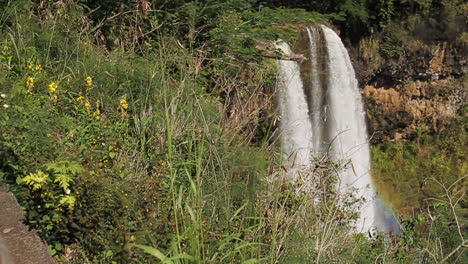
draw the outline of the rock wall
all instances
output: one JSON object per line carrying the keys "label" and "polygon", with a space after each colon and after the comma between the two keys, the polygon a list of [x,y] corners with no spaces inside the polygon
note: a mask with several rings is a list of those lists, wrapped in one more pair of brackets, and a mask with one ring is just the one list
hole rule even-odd
{"label": "rock wall", "polygon": [[6,186],[0,183],[0,264],[57,264],[50,254],[48,248],[45,244],[33,230],[29,230],[27,226],[24,223],[24,217],[23,212],[15,197],[8,191]]}
{"label": "rock wall", "polygon": [[[367,85],[363,88],[363,92],[368,110],[368,121],[369,129],[373,138],[374,142],[386,140],[400,140],[411,139],[419,129],[424,129],[436,132],[444,129],[448,121],[455,118],[460,115],[460,110],[465,100],[466,95],[462,89],[452,89],[456,82],[451,79],[445,79],[432,82],[423,82],[418,80],[399,86],[389,88]],[[443,89],[446,93],[434,93],[430,91]]]}
{"label": "rock wall", "polygon": [[358,77],[367,108],[368,125],[372,142],[377,143],[388,141],[410,140],[422,130],[436,133],[444,129],[451,120],[463,114],[463,107],[466,103],[466,96],[468,80],[466,76],[467,71],[467,57],[468,51],[466,43],[451,43],[445,42],[430,44],[418,42],[397,59],[384,59],[379,55],[371,56],[363,54],[363,50],[357,47],[351,48]]}

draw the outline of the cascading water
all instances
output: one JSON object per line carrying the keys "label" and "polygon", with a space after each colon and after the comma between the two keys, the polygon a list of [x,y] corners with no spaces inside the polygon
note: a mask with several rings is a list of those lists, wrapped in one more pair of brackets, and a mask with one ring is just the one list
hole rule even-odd
{"label": "cascading water", "polygon": [[[360,216],[356,223],[355,228],[357,232],[370,232],[374,229],[383,232],[393,232],[398,233],[398,223],[391,212],[385,208],[382,202],[377,196],[370,176],[370,154],[367,131],[365,121],[365,114],[354,71],[347,51],[338,35],[332,29],[323,26],[319,28],[311,27],[307,30],[310,48],[310,82],[306,93],[300,74],[299,64],[295,61],[279,60],[279,89],[281,121],[282,145],[287,157],[286,164],[289,169],[288,176],[291,180],[295,180],[301,172],[300,168],[310,167],[312,156],[328,150],[331,159],[340,163],[350,163],[339,175],[338,192],[346,196],[351,193],[357,198],[362,198],[363,202],[359,207]],[[327,48],[323,68],[320,64],[319,47],[322,43]],[[286,54],[292,54],[290,47],[285,43],[280,43],[276,46]],[[321,78],[322,70],[326,76]]]}
{"label": "cascading water", "polygon": [[323,149],[324,123],[325,119],[324,96],[324,92],[321,83],[321,79],[319,73],[319,66],[318,47],[316,39],[318,38],[318,31],[315,27],[311,27],[307,29],[309,41],[310,49],[310,58],[311,86],[311,95],[309,99],[309,108],[311,112],[311,117],[313,129],[313,150],[314,154],[320,153]]}
{"label": "cascading water", "polygon": [[327,124],[327,129],[328,137],[331,141],[331,159],[340,162],[350,161],[350,166],[340,173],[339,192],[346,194],[354,192],[357,197],[362,197],[365,202],[361,207],[360,212],[360,216],[356,228],[360,231],[366,231],[371,229],[374,225],[375,205],[373,201],[375,200],[375,191],[370,176],[370,156],[368,143],[368,139],[361,96],[359,92],[354,70],[351,64],[347,51],[336,33],[332,30],[326,27],[322,26],[328,53],[327,73],[328,71],[328,90],[327,97],[328,101]]}
{"label": "cascading water", "polygon": [[[282,134],[288,136],[282,136],[282,142],[283,150],[287,155],[285,158],[285,165],[289,167],[288,178],[293,181],[300,177],[302,169],[310,168],[311,162],[312,132],[310,120],[308,116],[308,106],[304,92],[303,85],[300,75],[299,65],[295,61],[279,60],[279,83],[280,113],[282,117],[281,122],[281,128]],[[279,42],[276,47],[286,54],[290,54],[291,50],[288,44],[284,42]]]}

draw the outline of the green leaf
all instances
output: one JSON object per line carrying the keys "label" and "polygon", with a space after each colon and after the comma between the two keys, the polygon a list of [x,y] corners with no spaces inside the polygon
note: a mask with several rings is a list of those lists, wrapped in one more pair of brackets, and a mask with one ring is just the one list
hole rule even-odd
{"label": "green leaf", "polygon": [[57,174],[56,173],[54,182],[57,183],[65,190],[69,187],[71,182],[73,182],[73,179],[72,179],[70,174]]}
{"label": "green leaf", "polygon": [[161,263],[167,264],[171,264],[175,263],[173,262],[165,256],[162,252],[155,248],[143,245],[133,244],[131,245],[133,246],[141,249],[146,253],[156,257],[157,258],[163,262]]}
{"label": "green leaf", "polygon": [[42,188],[43,184],[46,184],[49,180],[49,175],[48,175],[41,171],[37,171],[36,173],[31,173],[22,179],[21,183],[25,183],[30,186],[32,186],[33,190],[37,190]]}
{"label": "green leaf", "polygon": [[113,251],[109,250],[107,252],[106,250],[105,257],[107,258],[112,256],[113,255]]}
{"label": "green leaf", "polygon": [[61,243],[57,243],[55,244],[55,248],[58,252],[59,251],[63,250],[63,247]]}
{"label": "green leaf", "polygon": [[257,259],[248,259],[250,260],[243,261],[242,264],[250,264],[259,263],[261,262]]}
{"label": "green leaf", "polygon": [[187,254],[188,253],[181,253],[175,256],[170,258],[170,260],[186,259],[189,260],[193,261],[194,260],[194,256],[193,258],[192,256]]}
{"label": "green leaf", "polygon": [[73,209],[76,201],[76,198],[74,196],[70,195],[65,195],[67,196],[63,196],[59,202],[62,205],[67,205],[69,209]]}
{"label": "green leaf", "polygon": [[48,245],[48,249],[51,255],[53,256],[58,252],[51,246],[53,245]]}

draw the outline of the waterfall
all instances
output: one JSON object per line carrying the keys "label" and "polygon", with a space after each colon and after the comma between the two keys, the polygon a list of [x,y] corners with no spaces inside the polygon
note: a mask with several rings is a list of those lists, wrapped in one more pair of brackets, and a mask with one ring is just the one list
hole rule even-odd
{"label": "waterfall", "polygon": [[[354,226],[356,232],[371,232],[375,229],[382,232],[392,231],[398,234],[398,223],[392,214],[377,196],[370,174],[370,152],[368,135],[365,120],[365,113],[354,70],[347,51],[338,35],[332,30],[325,26],[319,28],[311,27],[307,29],[310,51],[309,55],[310,69],[306,69],[310,75],[309,83],[305,86],[300,76],[299,64],[295,61],[279,60],[279,100],[281,119],[282,148],[285,153],[288,176],[291,180],[296,180],[307,167],[311,166],[311,160],[314,155],[328,151],[330,159],[341,164],[348,164],[339,174],[339,180],[336,187],[340,197],[348,197],[351,193],[356,198],[362,200],[357,209],[360,215]],[[276,46],[286,54],[292,54],[291,49],[286,43],[282,42]],[[320,49],[320,45],[324,45],[326,49],[325,54],[321,55],[324,49]],[[342,204],[346,204],[348,198],[342,198]],[[310,90],[304,91],[305,87]]]}
{"label": "waterfall", "polygon": [[[311,163],[312,135],[312,130],[308,110],[308,106],[304,92],[303,84],[300,76],[300,72],[298,63],[294,61],[281,60],[278,62],[279,74],[279,90],[281,122],[280,123],[282,134],[288,136],[282,136],[282,145],[283,149],[286,154],[285,159],[285,165],[289,168],[288,173],[288,177],[294,181],[301,176],[301,172],[310,167]],[[275,45],[279,49],[285,54],[291,54],[292,52],[288,44],[283,41]]]}
{"label": "waterfall", "polygon": [[322,88],[320,75],[319,74],[319,66],[318,47],[316,39],[318,38],[318,32],[315,27],[311,27],[307,29],[309,41],[310,49],[310,57],[311,87],[311,95],[309,99],[309,108],[311,111],[311,117],[313,129],[313,153],[316,154],[320,153],[323,149],[323,143],[324,123],[325,119],[324,96],[324,92]]}
{"label": "waterfall", "polygon": [[364,203],[361,207],[360,212],[360,217],[356,226],[359,231],[365,231],[369,230],[374,226],[375,204],[374,205],[375,193],[370,174],[370,153],[366,126],[364,117],[365,113],[363,109],[362,101],[354,71],[348,53],[337,34],[332,30],[322,25],[328,53],[327,69],[328,75],[327,83],[328,87],[327,100],[328,98],[327,129],[328,137],[331,141],[331,159],[340,162],[350,161],[349,167],[340,173],[339,192],[346,194],[354,192],[356,196],[364,198]]}

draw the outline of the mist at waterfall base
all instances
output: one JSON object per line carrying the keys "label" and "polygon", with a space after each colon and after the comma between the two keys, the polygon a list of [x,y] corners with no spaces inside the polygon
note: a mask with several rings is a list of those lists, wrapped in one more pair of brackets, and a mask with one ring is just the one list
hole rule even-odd
{"label": "mist at waterfall base", "polygon": [[[332,30],[325,26],[308,28],[309,48],[309,62],[306,66],[310,76],[309,80],[302,80],[301,75],[301,70],[298,62],[290,60],[278,60],[279,76],[279,105],[281,117],[280,127],[281,131],[282,147],[285,154],[285,165],[288,169],[287,176],[291,181],[296,181],[301,176],[301,172],[312,166],[312,157],[324,152],[328,152],[330,159],[336,162],[350,162],[350,166],[339,172],[339,180],[336,187],[340,194],[353,193],[356,198],[363,198],[364,203],[357,209],[360,215],[354,226],[355,232],[373,233],[374,231],[399,233],[399,224],[391,211],[378,196],[370,175],[370,151],[365,120],[365,114],[354,70],[347,51],[338,35]],[[292,50],[286,42],[278,42],[275,46],[285,54],[291,54]],[[324,45],[326,56],[325,63],[319,64],[319,58],[325,56],[319,52],[319,45]]]}

